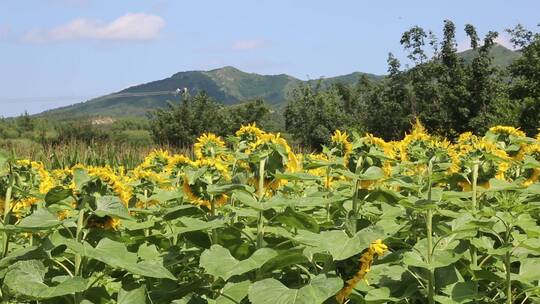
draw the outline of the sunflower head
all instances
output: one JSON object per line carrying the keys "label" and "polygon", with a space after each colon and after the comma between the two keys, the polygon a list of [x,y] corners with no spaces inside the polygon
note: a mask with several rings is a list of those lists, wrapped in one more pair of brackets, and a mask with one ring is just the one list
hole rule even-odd
{"label": "sunflower head", "polygon": [[397,146],[398,146],[400,157],[402,161],[416,162],[421,161],[426,161],[431,158],[432,151],[428,148],[432,145],[431,141],[432,139],[418,119],[417,119],[410,133],[406,134],[405,136]]}
{"label": "sunflower head", "polygon": [[396,152],[393,143],[388,143],[382,139],[368,133],[363,137],[359,138],[355,136],[355,140],[353,142],[351,155],[349,159],[348,167],[350,171],[355,172],[358,170],[363,171],[373,166],[390,168],[392,160],[396,157]]}
{"label": "sunflower head", "polygon": [[205,133],[198,137],[193,147],[195,156],[197,159],[208,158],[221,158],[224,156],[225,142],[218,136],[212,133]]}
{"label": "sunflower head", "polygon": [[223,204],[227,201],[227,197],[225,194],[213,195],[208,192],[208,186],[218,184],[222,182],[229,181],[231,177],[227,165],[223,162],[217,159],[200,159],[191,163],[187,169],[183,179],[183,189],[189,201],[194,204],[210,208],[213,202],[214,206],[219,206]]}
{"label": "sunflower head", "polygon": [[507,152],[502,149],[495,143],[484,138],[481,139],[469,133],[461,134],[455,149],[457,156],[454,156],[454,165],[460,172],[464,172],[467,176],[468,182],[472,181],[472,174],[473,168],[477,163],[478,167],[478,184],[487,184],[491,178],[505,179],[505,173],[510,167],[511,158],[508,156]]}
{"label": "sunflower head", "polygon": [[516,128],[507,126],[496,126],[489,129],[484,138],[489,141],[496,143],[501,149],[506,151],[509,156],[519,161],[523,155],[522,152],[526,145],[525,139],[526,135],[524,132]]}
{"label": "sunflower head", "polygon": [[235,134],[240,140],[248,143],[252,143],[257,141],[261,136],[265,134],[265,132],[257,127],[255,122],[251,124],[243,125],[241,127]]}
{"label": "sunflower head", "polygon": [[331,137],[331,146],[330,144],[331,153],[335,156],[344,158],[343,159],[345,167],[348,165],[349,159],[352,152],[353,145],[349,140],[349,136],[346,132],[342,132],[337,129]]}
{"label": "sunflower head", "polygon": [[151,170],[157,173],[162,172],[169,162],[171,157],[167,150],[158,149],[160,150],[155,150],[149,153],[145,158],[143,162],[140,167],[146,170]]}
{"label": "sunflower head", "polygon": [[287,142],[280,134],[265,133],[255,142],[250,145],[246,152],[246,154],[259,157],[263,156],[267,158],[266,167],[268,173],[272,174],[278,171],[283,172],[295,172],[300,169],[300,165],[296,155]]}
{"label": "sunflower head", "polygon": [[49,190],[55,187],[56,183],[54,179],[50,173],[46,169],[42,162],[39,162],[27,160],[18,160],[15,165],[15,169],[18,173],[20,180],[20,187],[33,187],[37,185],[40,194],[47,194]]}
{"label": "sunflower head", "polygon": [[165,168],[165,172],[166,172],[171,176],[175,176],[181,172],[183,172],[184,168],[191,164],[192,163],[191,159],[184,155],[180,154],[173,154],[175,155],[171,156],[167,165]]}
{"label": "sunflower head", "polygon": [[527,186],[539,181],[540,179],[540,166],[537,165],[540,161],[540,144],[532,144],[528,145],[524,148],[523,155],[523,164],[520,171],[519,169],[520,176],[525,178],[524,185]]}

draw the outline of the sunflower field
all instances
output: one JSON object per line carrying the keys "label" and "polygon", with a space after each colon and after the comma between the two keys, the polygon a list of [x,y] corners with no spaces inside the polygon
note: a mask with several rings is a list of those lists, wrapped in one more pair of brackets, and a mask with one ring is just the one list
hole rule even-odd
{"label": "sunflower field", "polygon": [[297,154],[279,134],[267,133],[253,125],[245,125],[232,136],[224,139],[209,133],[200,136],[193,147],[193,155],[172,154],[164,150],[153,151],[135,168],[83,165],[52,169],[46,163],[6,157],[0,158],[0,282],[2,303],[202,303],[225,304],[408,303],[540,303],[540,141],[512,127],[494,126],[483,137],[464,132],[455,142],[429,135],[418,122],[401,141],[388,142],[368,134],[363,136],[336,131],[327,147],[317,154]]}

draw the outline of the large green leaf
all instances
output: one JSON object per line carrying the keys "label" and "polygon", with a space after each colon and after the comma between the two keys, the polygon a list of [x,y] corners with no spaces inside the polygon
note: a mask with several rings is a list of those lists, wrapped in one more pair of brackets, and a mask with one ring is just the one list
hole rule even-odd
{"label": "large green leaf", "polygon": [[188,232],[205,230],[217,228],[224,226],[226,221],[223,219],[217,219],[210,221],[203,221],[196,218],[182,217],[176,226],[173,227],[176,234],[180,234]]}
{"label": "large green leaf", "polygon": [[201,255],[200,260],[200,266],[204,268],[206,272],[216,277],[222,277],[225,281],[235,275],[240,275],[252,270],[260,268],[264,263],[278,255],[273,249],[266,248],[262,248],[256,251],[247,259],[240,261],[234,258],[227,249],[219,245],[213,245],[209,250],[205,250]]}
{"label": "large green leaf", "polygon": [[279,214],[274,217],[275,220],[289,227],[317,232],[319,231],[319,226],[317,222],[314,218],[309,215],[305,213],[293,211],[291,208],[286,208],[284,212]]}
{"label": "large green leaf", "polygon": [[89,176],[86,170],[81,168],[77,168],[73,170],[73,179],[75,186],[76,191],[80,191],[87,183],[93,179],[93,177]]}
{"label": "large green leaf", "polygon": [[326,252],[333,256],[333,260],[344,260],[359,253],[368,247],[370,243],[385,236],[384,232],[381,228],[374,226],[376,227],[369,227],[358,232],[355,236],[351,238],[342,230],[336,230],[324,231],[320,233],[315,233],[304,230],[299,230],[297,236],[293,239],[309,247],[313,247],[316,252]]}
{"label": "large green leaf", "polygon": [[49,286],[44,283],[45,277],[47,270],[43,263],[37,260],[29,260],[27,261],[19,261],[9,267],[4,279],[4,285],[13,293],[35,299],[47,299],[84,291],[87,287],[88,283],[86,279],[79,277],[66,277],[58,278],[52,281],[60,281],[60,283],[54,286]]}
{"label": "large green leaf", "polygon": [[61,225],[62,223],[57,217],[44,207],[42,207],[35,210],[30,216],[23,218],[17,226],[19,228],[25,230],[45,230]]}
{"label": "large green leaf", "polygon": [[146,291],[144,286],[140,286],[140,287],[128,290],[123,287],[119,290],[118,295],[117,304],[145,304],[147,296],[146,295]]}
{"label": "large green leaf", "polygon": [[251,286],[248,293],[249,299],[253,304],[320,304],[336,294],[343,286],[343,281],[338,278],[328,278],[322,274],[312,279],[310,283],[298,289],[291,289],[282,284],[281,282],[272,278],[256,282]]}
{"label": "large green leaf", "polygon": [[103,237],[95,248],[88,243],[80,244],[70,240],[64,240],[68,248],[88,258],[100,261],[114,268],[124,269],[132,273],[146,277],[163,278],[174,280],[176,279],[162,264],[162,259],[157,259],[150,261],[146,260],[140,261],[137,254],[128,251],[124,243],[114,241]]}
{"label": "large green leaf", "polygon": [[57,203],[71,196],[72,194],[72,190],[61,187],[55,187],[51,189],[50,189],[48,193],[45,196],[45,202],[47,206]]}
{"label": "large green leaf", "polygon": [[101,217],[106,216],[110,216],[125,219],[132,219],[127,208],[124,204],[118,197],[114,196],[101,196],[96,199],[96,210],[93,211],[97,216]]}
{"label": "large green leaf", "polygon": [[237,283],[227,283],[221,292],[221,295],[216,299],[215,304],[236,304],[241,302],[248,294],[248,290],[252,283],[248,280]]}

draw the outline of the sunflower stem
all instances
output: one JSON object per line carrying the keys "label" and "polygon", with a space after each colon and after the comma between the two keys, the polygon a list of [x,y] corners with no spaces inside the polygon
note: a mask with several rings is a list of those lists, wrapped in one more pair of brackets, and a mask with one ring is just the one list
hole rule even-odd
{"label": "sunflower stem", "polygon": [[[14,181],[12,169],[10,163],[10,172],[9,183],[8,187],[6,191],[3,209],[3,225],[8,225],[10,220],[10,208],[12,192]],[[3,258],[7,255],[8,251],[9,241],[9,232],[5,231],[3,233],[3,240],[2,253],[1,257]]]}
{"label": "sunflower stem", "polygon": [[[473,213],[476,213],[477,207],[477,189],[478,179],[479,163],[476,161],[473,166],[472,179],[472,205]],[[472,268],[475,270],[478,264],[478,259],[476,249],[471,243],[469,250],[470,251]]]}
{"label": "sunflower stem", "polygon": [[[259,163],[259,170],[258,193],[258,199],[260,204],[262,204],[263,199],[265,191],[264,187],[265,167],[266,162],[266,158],[262,158]],[[264,236],[264,219],[263,210],[260,210],[258,215],[257,236],[257,249],[263,248]]]}
{"label": "sunflower stem", "polygon": [[[331,169],[329,165],[326,169],[325,182],[325,186],[326,192],[325,197],[326,195],[326,199],[328,199],[328,197],[330,189],[330,171]],[[327,203],[326,210],[327,208],[327,220],[329,223],[330,219],[331,212],[330,207],[331,207],[330,203]]]}
{"label": "sunflower stem", "polygon": [[358,203],[358,195],[359,185],[360,181],[356,180],[355,183],[353,193],[352,204],[351,225],[351,231],[352,235],[355,235],[357,231],[357,223]]}
{"label": "sunflower stem", "polygon": [[[432,266],[433,252],[433,227],[432,223],[433,217],[433,210],[430,205],[432,198],[432,178],[433,164],[431,159],[428,165],[428,191],[427,195],[428,205],[428,209],[426,212],[426,220],[427,242],[427,259],[428,265]],[[435,293],[435,281],[434,270],[430,266],[428,277],[428,303],[431,304],[435,303],[434,299]]]}
{"label": "sunflower stem", "polygon": [[506,302],[508,304],[512,304],[512,295],[511,276],[510,268],[511,266],[511,258],[510,251],[508,250],[505,255],[505,261],[506,279],[505,277],[506,283],[506,293],[507,297]]}
{"label": "sunflower stem", "polygon": [[[210,200],[210,208],[212,221],[215,218],[216,214],[215,202],[214,197],[215,196],[211,195]],[[218,244],[218,233],[216,228],[213,228],[211,232],[211,236],[212,244],[214,245]]]}
{"label": "sunflower stem", "polygon": [[[82,243],[82,231],[84,224],[84,210],[82,207],[79,211],[77,222],[76,234],[76,238],[77,242]],[[82,271],[81,267],[82,263],[82,257],[78,252],[75,256],[75,276],[79,276]]]}
{"label": "sunflower stem", "polygon": [[[77,221],[76,234],[76,241],[82,244],[83,240],[82,233],[82,231],[84,227],[84,208],[83,204],[79,210],[79,212]],[[77,276],[82,276],[82,257],[80,253],[77,253],[75,256],[74,269],[75,267],[74,275]],[[74,296],[75,303],[79,304],[82,300],[82,296],[81,293],[75,293]]]}

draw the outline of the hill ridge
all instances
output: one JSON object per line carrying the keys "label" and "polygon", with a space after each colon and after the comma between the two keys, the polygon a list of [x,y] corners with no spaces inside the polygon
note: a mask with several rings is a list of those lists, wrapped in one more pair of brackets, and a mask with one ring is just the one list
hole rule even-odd
{"label": "hill ridge", "polygon": [[[349,84],[354,84],[361,75],[365,75],[370,79],[377,81],[382,79],[386,76],[360,72],[353,72],[348,74],[325,78],[302,80],[284,73],[271,75],[267,75],[243,71],[233,66],[228,65],[223,67],[209,70],[194,70],[177,72],[166,78],[128,87],[113,93],[101,96],[84,102],[45,111],[37,115],[58,116],[68,115],[73,116],[141,116],[153,109],[166,107],[168,101],[178,101],[177,90],[186,88],[191,95],[204,91],[216,100],[225,104],[234,104],[251,99],[262,98],[268,103],[277,107],[286,101],[288,92],[294,87],[304,83],[313,83],[320,80],[326,85],[338,82]],[[500,66],[508,66],[520,53],[508,49],[500,45],[495,45],[492,51],[495,59],[494,64]],[[459,54],[466,62],[470,62],[475,54],[476,50],[467,50]]]}

